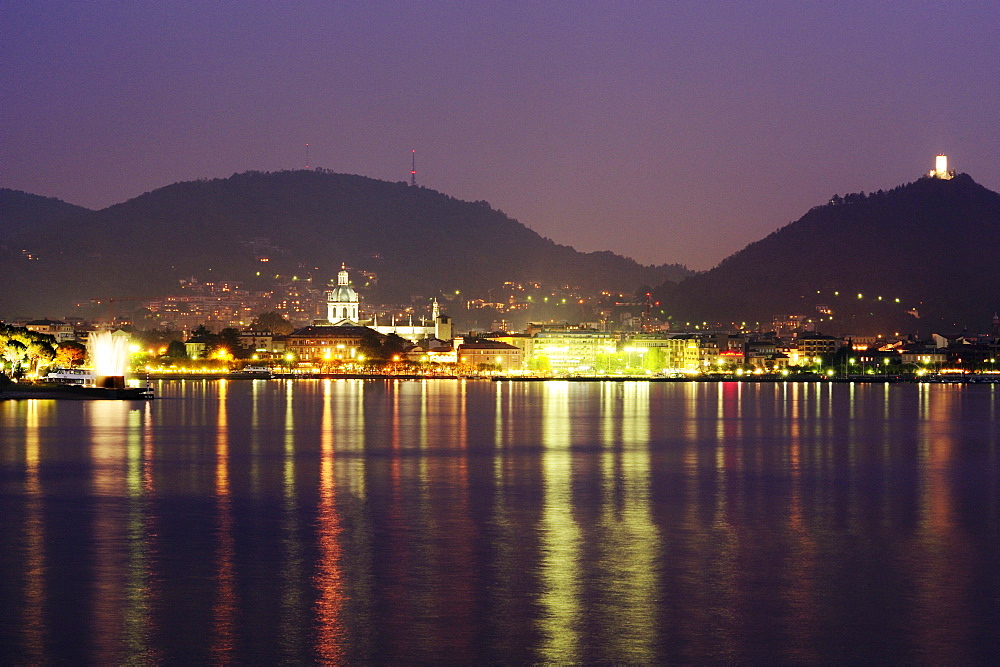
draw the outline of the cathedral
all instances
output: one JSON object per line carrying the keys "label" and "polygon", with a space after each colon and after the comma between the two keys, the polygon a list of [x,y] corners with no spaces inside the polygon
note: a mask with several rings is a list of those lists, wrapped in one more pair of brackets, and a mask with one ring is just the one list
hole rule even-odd
{"label": "cathedral", "polygon": [[384,335],[395,334],[414,343],[429,339],[437,339],[443,341],[450,341],[452,337],[452,325],[450,317],[440,313],[437,301],[433,301],[431,321],[422,320],[415,324],[411,315],[405,323],[397,324],[394,318],[389,325],[379,325],[376,317],[369,321],[361,321],[359,314],[359,296],[351,286],[346,266],[342,264],[342,269],[338,274],[337,285],[327,292],[326,297],[327,320],[321,324],[328,326],[366,326]]}

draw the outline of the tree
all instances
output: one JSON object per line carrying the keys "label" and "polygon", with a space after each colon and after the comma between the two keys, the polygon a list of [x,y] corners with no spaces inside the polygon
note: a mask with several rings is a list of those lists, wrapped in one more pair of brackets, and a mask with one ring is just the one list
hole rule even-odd
{"label": "tree", "polygon": [[241,343],[242,345],[241,335],[238,329],[228,327],[221,330],[219,334],[215,337],[216,339],[213,345],[213,349],[225,348],[236,358],[242,350]]}
{"label": "tree", "polygon": [[382,358],[391,359],[397,355],[402,356],[409,344],[406,340],[394,333],[390,333],[383,339],[381,347],[382,351]]}
{"label": "tree", "polygon": [[259,314],[251,323],[252,328],[258,330],[268,330],[275,334],[282,335],[288,335],[294,331],[294,326],[277,312],[271,311]]}
{"label": "tree", "polygon": [[27,360],[27,346],[23,343],[11,337],[7,342],[3,352],[3,358],[5,362],[10,364],[11,371],[11,375],[18,378],[23,372],[23,366]]}
{"label": "tree", "polygon": [[149,329],[147,330],[134,332],[130,338],[144,349],[152,349],[156,351],[165,350],[171,341],[182,339],[182,332],[165,329]]}
{"label": "tree", "polygon": [[361,333],[361,342],[359,346],[359,351],[367,360],[378,359],[385,359],[382,347],[382,336],[374,330],[367,329]]}
{"label": "tree", "polygon": [[168,344],[166,352],[164,356],[172,358],[187,358],[187,352],[185,344],[180,341],[174,340]]}
{"label": "tree", "polygon": [[86,357],[86,346],[80,343],[73,341],[64,341],[57,346],[55,359],[58,366],[71,368],[82,364]]}
{"label": "tree", "polygon": [[31,371],[37,373],[40,367],[48,365],[51,361],[55,359],[56,353],[55,349],[49,341],[45,340],[35,339],[30,342],[28,346],[28,355]]}

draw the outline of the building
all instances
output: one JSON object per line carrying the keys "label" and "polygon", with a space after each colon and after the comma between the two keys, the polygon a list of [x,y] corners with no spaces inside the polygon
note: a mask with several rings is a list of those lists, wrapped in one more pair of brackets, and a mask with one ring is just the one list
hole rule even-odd
{"label": "building", "polygon": [[398,324],[394,317],[389,325],[378,325],[377,317],[373,318],[369,326],[384,335],[394,334],[415,343],[428,338],[443,340],[450,340],[453,335],[453,325],[450,317],[439,312],[439,303],[434,299],[432,303],[432,316],[430,322],[421,318],[414,325],[412,316],[409,317],[406,324]]}
{"label": "building", "polygon": [[949,356],[948,351],[936,348],[924,348],[913,347],[913,348],[900,350],[901,363],[915,365],[926,368],[938,368],[949,362]]}
{"label": "building", "polygon": [[360,299],[358,293],[351,286],[348,272],[344,264],[338,274],[337,285],[326,293],[326,306],[327,318],[317,325],[348,326],[366,326],[385,336],[393,334],[414,343],[429,338],[444,340],[450,340],[453,334],[451,318],[439,312],[438,300],[433,300],[431,321],[427,321],[421,318],[415,325],[412,316],[404,323],[399,323],[393,318],[389,324],[379,325],[377,319],[365,320],[360,319]]}
{"label": "building", "polygon": [[649,367],[668,372],[694,371],[700,368],[700,342],[697,336],[687,335],[642,334],[634,337],[629,341],[629,346],[644,351],[644,363]]}
{"label": "building", "polygon": [[609,366],[617,350],[617,340],[615,334],[593,330],[570,330],[566,331],[541,331],[535,334],[531,364],[540,370],[567,371],[600,371]]}
{"label": "building", "polygon": [[193,336],[184,343],[187,356],[191,359],[197,359],[204,358],[208,343],[207,337],[203,336]]}
{"label": "building", "polygon": [[471,342],[461,342],[456,347],[458,365],[470,370],[496,370],[504,372],[520,369],[522,364],[521,350],[516,346],[493,340],[479,340]]}
{"label": "building", "polygon": [[291,360],[300,363],[320,364],[345,361],[364,362],[365,358],[363,350],[367,345],[378,344],[386,337],[366,326],[340,324],[342,325],[312,325],[297,330],[287,336],[285,340],[286,355],[291,355]]}
{"label": "building", "polygon": [[820,334],[815,334],[799,335],[796,340],[798,353],[798,357],[817,357],[822,355],[834,353],[840,348],[847,344],[837,337]]}
{"label": "building", "polygon": [[327,322],[335,326],[356,326],[359,321],[359,297],[356,291],[350,286],[349,275],[346,269],[346,265],[342,264],[342,268],[338,274],[337,285],[326,293],[327,305]]}
{"label": "building", "polygon": [[448,364],[457,364],[457,352],[451,343],[432,339],[425,339],[418,344],[415,344],[406,351],[406,356],[409,361],[417,363]]}
{"label": "building", "polygon": [[503,334],[491,334],[483,337],[488,339],[508,344],[521,349],[521,362],[523,367],[532,356],[533,354],[535,338],[526,334],[509,333]]}
{"label": "building", "polygon": [[30,331],[41,334],[50,335],[54,337],[57,344],[59,343],[77,340],[73,326],[64,322],[46,319],[28,321],[24,326]]}
{"label": "building", "polygon": [[253,358],[270,358],[284,356],[286,336],[280,335],[276,335],[269,331],[263,330],[249,330],[241,333],[241,346],[244,350],[258,355]]}

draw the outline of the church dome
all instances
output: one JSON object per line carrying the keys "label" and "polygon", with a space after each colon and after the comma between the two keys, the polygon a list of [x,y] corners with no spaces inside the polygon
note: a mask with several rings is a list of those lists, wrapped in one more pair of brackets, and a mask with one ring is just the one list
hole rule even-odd
{"label": "church dome", "polygon": [[338,274],[337,285],[327,292],[327,320],[332,323],[345,322],[356,322],[359,317],[359,297],[356,291],[350,286],[348,273],[344,265]]}
{"label": "church dome", "polygon": [[359,301],[357,292],[349,286],[345,285],[338,285],[328,292],[328,302],[347,303],[355,303]]}
{"label": "church dome", "polygon": [[349,284],[349,276],[345,266],[342,265],[342,269],[338,274],[337,286],[332,289],[328,292],[328,302],[333,303],[357,303],[359,299],[357,293]]}

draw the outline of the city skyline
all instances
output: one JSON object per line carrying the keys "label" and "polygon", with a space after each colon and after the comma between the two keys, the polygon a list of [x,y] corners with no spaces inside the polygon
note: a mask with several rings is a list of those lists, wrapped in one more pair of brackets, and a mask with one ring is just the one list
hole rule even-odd
{"label": "city skyline", "polygon": [[3,155],[0,185],[99,209],[177,181],[228,176],[240,171],[294,169],[315,166],[392,181],[409,181],[414,149],[418,184],[470,201],[484,199],[541,234],[584,251],[611,250],[646,263],[681,263],[704,270],[836,194],[893,187],[926,173],[937,153],[949,154],[952,167],[994,190],[1000,189],[1000,168],[990,160],[1000,139],[985,101],[997,98],[1000,86],[988,71],[999,12],[994,6],[850,3],[830,6],[778,3],[756,6],[549,4],[321,4],[210,6],[188,4],[22,3],[3,7]]}

